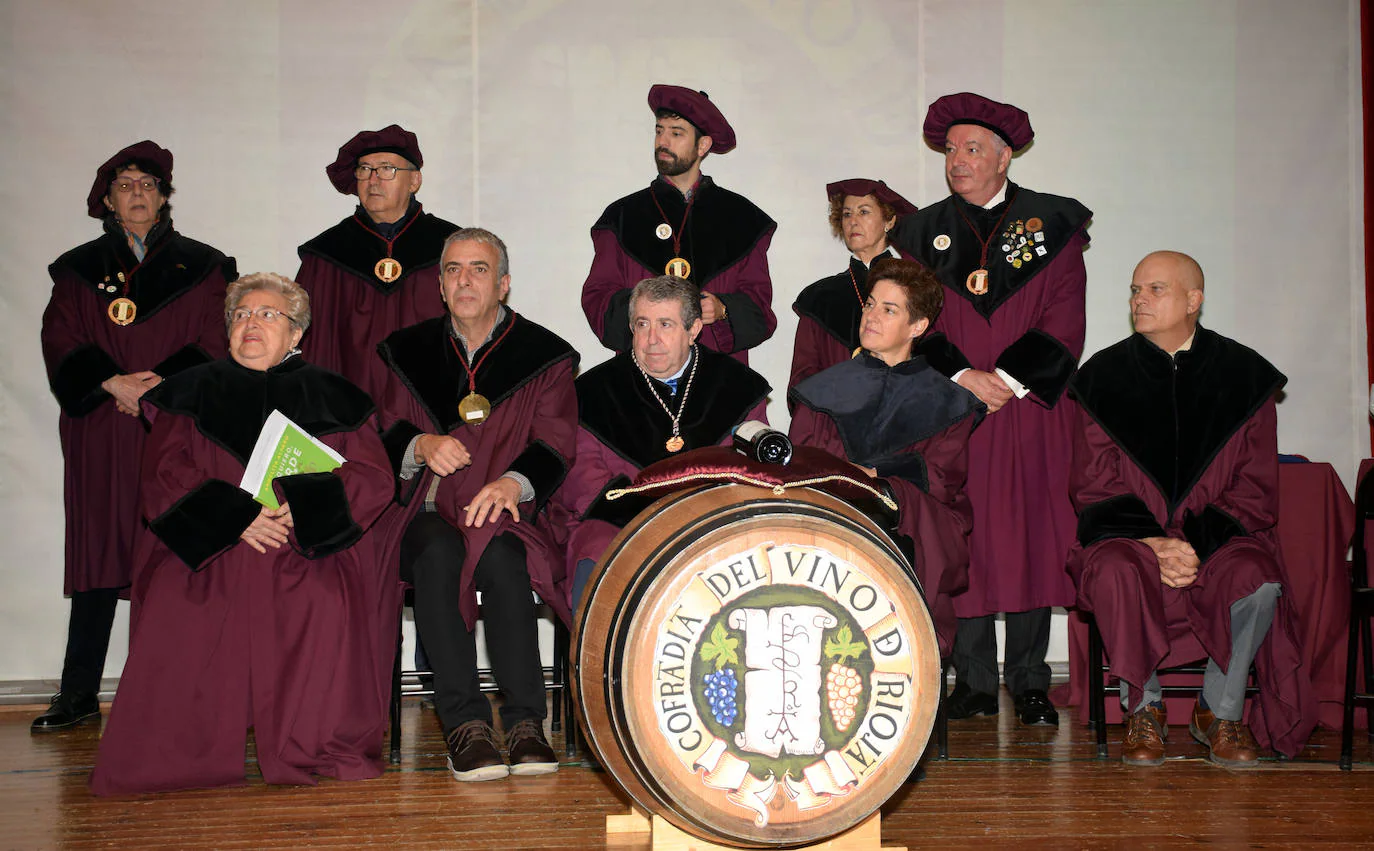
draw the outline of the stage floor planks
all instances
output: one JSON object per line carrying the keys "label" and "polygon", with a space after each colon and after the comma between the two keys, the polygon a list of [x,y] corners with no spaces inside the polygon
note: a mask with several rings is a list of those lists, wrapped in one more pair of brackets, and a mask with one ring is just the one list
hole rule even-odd
{"label": "stage floor planks", "polygon": [[[402,764],[375,781],[356,783],[323,782],[317,787],[266,787],[251,769],[247,787],[98,800],[85,789],[97,742],[95,726],[34,737],[27,728],[40,706],[0,710],[0,849],[89,848],[246,849],[328,847],[575,849],[604,847],[604,816],[626,808],[607,775],[571,762],[552,776],[459,785],[447,772],[438,721],[412,697],[405,704]],[[1374,846],[1374,750],[1362,731],[1357,735],[1355,772],[1338,772],[1339,733],[1319,730],[1298,761],[1267,760],[1254,771],[1229,771],[1208,764],[1183,723],[1170,726],[1170,760],[1158,769],[1129,768],[1118,762],[1120,727],[1110,728],[1111,760],[1098,762],[1088,727],[1066,722],[1059,730],[1017,727],[1005,691],[1001,716],[952,723],[949,762],[929,762],[927,780],[904,788],[883,810],[883,842],[915,848],[1021,847],[1100,848],[1178,847],[1203,843],[1274,848]],[[648,847],[648,840],[614,845],[624,851]]]}

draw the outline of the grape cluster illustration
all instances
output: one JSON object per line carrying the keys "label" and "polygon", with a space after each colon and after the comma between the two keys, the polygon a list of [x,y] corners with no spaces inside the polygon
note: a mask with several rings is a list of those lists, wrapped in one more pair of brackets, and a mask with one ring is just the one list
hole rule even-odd
{"label": "grape cluster illustration", "polygon": [[728,728],[735,722],[738,712],[736,700],[739,683],[733,665],[739,665],[737,650],[739,639],[732,637],[721,623],[716,623],[709,638],[701,647],[700,654],[703,662],[714,663],[714,669],[703,676],[704,695],[716,722]]}
{"label": "grape cluster illustration", "polygon": [[826,642],[825,647],[826,656],[835,660],[826,673],[826,694],[831,716],[838,731],[845,733],[854,721],[856,710],[863,687],[862,681],[855,669],[844,664],[847,660],[857,658],[864,650],[864,644],[852,641],[851,628],[846,625],[839,629],[835,639]]}
{"label": "grape cluster illustration", "polygon": [[734,669],[727,667],[704,676],[705,694],[715,720],[726,727],[732,726],[737,715],[736,696],[738,683]]}

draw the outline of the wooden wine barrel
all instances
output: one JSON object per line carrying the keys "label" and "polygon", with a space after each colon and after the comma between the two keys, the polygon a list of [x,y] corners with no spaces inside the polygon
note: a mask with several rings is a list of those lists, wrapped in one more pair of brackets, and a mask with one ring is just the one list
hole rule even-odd
{"label": "wooden wine barrel", "polygon": [[605,767],[638,806],[711,843],[759,847],[793,846],[820,842],[860,823],[890,798],[911,773],[928,742],[937,709],[940,665],[934,629],[916,580],[889,537],[866,516],[839,499],[808,488],[791,489],[785,497],[763,488],[733,484],[668,495],[643,512],[614,541],[588,583],[573,629],[574,681],[589,743]]}

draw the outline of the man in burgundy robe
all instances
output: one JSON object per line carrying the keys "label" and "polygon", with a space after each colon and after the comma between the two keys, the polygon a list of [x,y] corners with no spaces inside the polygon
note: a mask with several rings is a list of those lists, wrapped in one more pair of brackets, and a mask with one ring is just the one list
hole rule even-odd
{"label": "man in burgundy robe", "polygon": [[[883,238],[876,245],[851,247],[851,257],[846,271],[819,280],[803,289],[792,306],[798,318],[789,384],[789,390],[805,379],[852,357],[859,346],[859,326],[863,305],[869,294],[869,273],[871,265],[884,257],[901,257],[900,252]],[[831,207],[830,222],[834,235],[849,244],[852,240],[843,216],[846,199],[872,196],[878,215],[890,229],[898,216],[916,213],[917,207],[880,180],[853,178],[828,184],[826,188]]]}
{"label": "man in burgundy robe", "polygon": [[1156,669],[1169,650],[1171,636],[1193,632],[1210,658],[1203,688],[1189,725],[1192,736],[1208,747],[1211,761],[1230,767],[1255,766],[1259,745],[1242,719],[1248,677],[1253,661],[1259,687],[1259,711],[1250,715],[1262,741],[1290,757],[1300,752],[1316,721],[1315,705],[1301,659],[1297,627],[1275,533],[1278,486],[1275,394],[1287,379],[1255,351],[1197,325],[1204,297],[1202,271],[1191,257],[1173,252],[1155,252],[1138,264],[1131,282],[1131,308],[1136,334],[1090,358],[1072,380],[1069,391],[1078,403],[1071,485],[1078,516],[1078,540],[1069,560],[1080,607],[1095,614],[1114,673],[1121,679],[1123,712],[1129,713],[1122,760],[1131,765],[1158,765],[1164,761],[1167,724]]}
{"label": "man in burgundy robe", "polygon": [[459,227],[424,211],[414,196],[421,186],[423,158],[416,135],[394,124],[378,131],[361,131],[339,149],[336,160],[325,169],[332,184],[341,194],[358,196],[359,204],[353,215],[298,247],[302,264],[295,279],[311,294],[315,330],[305,339],[303,353],[313,363],[340,373],[374,396],[387,379],[387,370],[377,355],[376,345],[390,333],[442,313],[438,267],[442,241]]}
{"label": "man in burgundy robe", "polygon": [[[380,395],[385,441],[399,480],[399,503],[375,527],[387,564],[400,564],[400,576],[414,585],[416,626],[434,672],[435,708],[445,731],[450,769],[456,780],[473,781],[556,771],[558,763],[542,732],[546,706],[532,589],[565,621],[569,620],[562,558],[541,518],[541,509],[570,467],[576,442],[576,400],[572,380],[579,356],[565,341],[503,305],[511,281],[505,245],[493,234],[476,228],[457,231],[443,245],[440,270],[447,313],[393,333],[377,347],[392,376]],[[501,712],[510,761],[503,760],[489,702],[478,686],[474,634],[479,590],[491,667],[504,696]]]}
{"label": "man in burgundy robe", "polygon": [[552,525],[564,540],[570,586],[569,609],[575,609],[592,568],[602,557],[612,539],[646,504],[628,497],[613,501],[606,499],[607,491],[628,485],[642,468],[682,451],[730,443],[735,427],[748,419],[766,421],[767,380],[746,365],[696,343],[701,331],[701,302],[697,288],[684,279],[662,276],[643,280],[634,288],[628,307],[632,336],[632,352],[623,352],[581,375],[576,382],[579,416],[576,461],[550,507]]}
{"label": "man in burgundy robe", "polygon": [[233,258],[174,231],[171,216],[173,154],[148,140],[126,147],[100,166],[87,200],[89,216],[103,220],[105,234],[60,256],[49,268],[54,288],[42,320],[41,343],[50,387],[60,406],[59,429],[64,458],[65,590],[72,602],[60,691],[47,711],[32,723],[35,732],[59,729],[99,716],[98,693],[118,596],[129,585],[138,528],[138,472],[147,430],[139,415],[139,398],[159,381],[224,353],[224,298],[226,282],[237,277]]}
{"label": "man in burgundy robe", "polygon": [[[873,273],[885,297],[903,291],[907,302],[901,306],[902,327],[911,329],[895,348],[883,348],[879,321],[870,320],[864,332],[868,349],[800,382],[788,395],[794,407],[789,433],[795,444],[818,447],[853,463],[884,483],[896,498],[899,510],[893,534],[912,564],[934,623],[942,659],[950,654],[958,625],[952,599],[966,587],[969,558],[968,540],[973,514],[965,490],[970,436],[985,414],[985,406],[972,394],[929,366],[923,356],[915,353],[914,339],[925,333],[941,310],[944,289],[928,270],[913,262],[881,259],[874,264]],[[867,300],[874,314],[887,305],[877,305],[878,290]]]}
{"label": "man in burgundy robe", "polygon": [[767,340],[776,328],[767,250],[777,224],[745,197],[721,188],[701,172],[701,162],[708,153],[725,154],[735,147],[734,130],[705,93],[671,85],[653,85],[647,100],[655,115],[655,159],[659,175],[649,187],[613,202],[591,228],[595,256],[582,292],[582,306],[593,331],[610,350],[625,352],[631,347],[628,310],[630,291],[639,280],[665,274],[688,278],[701,290],[703,332],[700,336],[702,345],[748,363],[748,350]]}
{"label": "man in burgundy robe", "polygon": [[[258,767],[266,783],[314,784],[317,775],[346,780],[380,776],[399,600],[396,576],[356,543],[393,495],[392,478],[370,399],[353,384],[294,356],[263,372],[226,359],[197,367],[164,382],[144,400],[154,425],[143,464],[140,499],[151,532],[140,537],[133,581],[130,652],[90,781],[99,796],[243,784],[248,730],[252,730]],[[273,550],[241,537],[264,507],[239,486],[264,422],[276,409],[347,459],[337,470],[277,478],[274,486],[279,502],[289,506],[294,525],[288,543]]]}
{"label": "man in burgundy robe", "polygon": [[974,509],[968,589],[953,602],[961,623],[951,659],[959,679],[946,707],[950,718],[997,714],[998,677],[994,616],[1006,612],[1005,679],[1022,724],[1057,725],[1059,716],[1047,697],[1051,669],[1045,662],[1050,628],[1050,607],[1072,605],[1075,590],[1064,568],[1074,522],[1067,491],[1072,411],[1060,398],[1081,354],[1084,336],[1086,271],[1082,257],[1090,211],[1073,199],[1034,192],[1006,180],[1012,153],[1030,143],[1034,135],[1026,112],[971,93],[944,96],[930,106],[923,129],[927,143],[946,154],[946,176],[953,195],[898,221],[891,243],[935,271],[946,289],[945,307],[920,349],[931,365],[977,395],[988,406],[988,418],[970,439],[968,493]]}

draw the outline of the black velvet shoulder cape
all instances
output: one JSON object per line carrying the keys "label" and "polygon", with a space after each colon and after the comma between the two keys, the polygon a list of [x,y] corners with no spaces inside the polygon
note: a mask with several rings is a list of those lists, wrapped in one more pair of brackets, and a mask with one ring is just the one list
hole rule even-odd
{"label": "black velvet shoulder cape", "polygon": [[[652,379],[652,388],[628,353],[621,353],[581,375],[576,382],[580,422],[592,435],[639,469],[670,456],[664,445],[671,432],[671,419],[657,399],[676,413],[680,399],[671,395],[666,384]],[[761,375],[731,357],[697,345],[694,356],[699,359],[680,422],[680,434],[687,450],[720,444],[770,392],[770,385]],[[680,393],[685,388],[691,364],[678,383]]]}
{"label": "black velvet shoulder cape", "polygon": [[[386,241],[363,223],[366,213],[358,212],[298,247],[298,254],[302,260],[313,255],[367,282],[381,293],[396,292],[396,281],[389,284],[377,278],[374,271],[375,264],[388,255]],[[424,212],[419,206],[411,215],[419,217],[403,231],[393,245],[391,256],[402,265],[403,275],[439,264],[443,241],[460,226]]]}
{"label": "black velvet shoulder cape", "polygon": [[[949,292],[969,301],[980,315],[988,318],[1005,301],[1049,265],[1075,234],[1083,230],[1093,213],[1075,199],[1036,192],[1007,183],[1007,201],[989,210],[970,205],[956,194],[899,219],[889,241],[933,270]],[[1001,219],[997,234],[992,234],[987,255],[988,292],[976,296],[965,286],[968,274],[979,267],[982,240]],[[1006,258],[1016,241],[1027,235],[1032,259],[1015,268]],[[1026,224],[1035,218],[1040,220],[1036,233],[1027,234]],[[942,236],[948,238],[948,247],[942,250],[936,247],[936,239]],[[976,236],[965,219],[974,223],[980,232]],[[1034,242],[1037,233],[1045,234],[1042,242]]]}
{"label": "black velvet shoulder cape", "polygon": [[[142,263],[136,259],[122,234],[108,231],[98,238],[66,252],[50,265],[50,274],[55,278],[62,269],[70,270],[108,302],[124,296],[119,274],[129,277],[130,270],[138,270],[130,278],[128,296],[138,306],[133,325],[138,325],[155,315],[164,307],[202,282],[216,270],[220,270],[226,282],[234,281],[237,277],[235,260],[211,246],[176,233],[169,220],[151,230],[148,250]],[[120,288],[115,293],[102,289],[106,284]]]}
{"label": "black velvet shoulder cape", "polygon": [[977,397],[930,367],[920,355],[892,367],[878,358],[865,353],[827,369],[800,382],[788,395],[795,402],[830,417],[835,423],[849,460],[865,466],[889,466],[894,458],[912,446],[943,431],[970,416],[981,422],[987,408]]}
{"label": "black velvet shoulder cape", "polygon": [[[458,410],[459,401],[472,390],[467,372],[453,341],[449,317],[443,315],[394,332],[378,345],[378,353],[420,404],[439,433],[448,433],[465,424]],[[472,355],[473,363],[479,362],[475,379],[478,392],[489,400],[493,410],[550,367],[565,360],[571,360],[575,370],[579,355],[567,342],[538,324],[508,310],[506,318],[494,328],[492,340]]]}
{"label": "black velvet shoulder cape", "polygon": [[692,265],[691,280],[700,287],[747,256],[764,236],[777,225],[773,220],[745,197],[715,185],[709,177],[703,175],[697,187],[690,214],[682,225],[688,202],[676,188],[658,178],[647,188],[617,200],[607,207],[591,230],[611,230],[624,252],[657,275],[674,256],[672,239],[659,239],[655,229],[666,220],[676,234],[681,233],[681,256]]}
{"label": "black velvet shoulder cape", "polygon": [[252,370],[228,358],[197,366],[168,378],[148,392],[143,398],[158,409],[192,418],[202,434],[246,465],[264,423],[273,410],[278,410],[315,437],[359,429],[375,409],[370,396],[343,377],[294,357],[266,371]]}
{"label": "black velvet shoulder cape", "polygon": [[858,333],[862,310],[862,300],[867,298],[869,268],[856,258],[851,257],[848,270],[815,282],[804,289],[798,296],[793,306],[794,312],[816,322],[842,346],[852,349],[859,345]]}
{"label": "black velvet shoulder cape", "polygon": [[1070,382],[1069,391],[1083,409],[1157,485],[1169,504],[1170,514],[1184,500],[1231,437],[1286,383],[1287,378],[1257,352],[1235,341],[1199,326],[1190,350],[1172,357],[1138,333],[1101,351],[1085,362]]}

